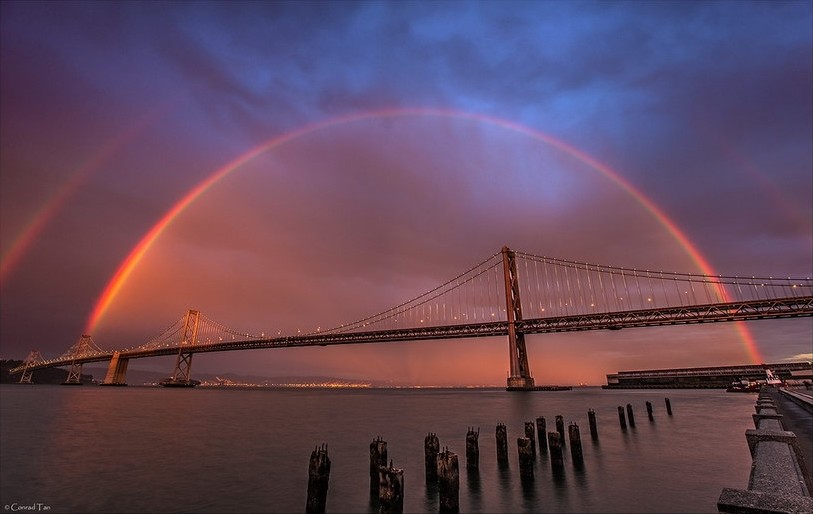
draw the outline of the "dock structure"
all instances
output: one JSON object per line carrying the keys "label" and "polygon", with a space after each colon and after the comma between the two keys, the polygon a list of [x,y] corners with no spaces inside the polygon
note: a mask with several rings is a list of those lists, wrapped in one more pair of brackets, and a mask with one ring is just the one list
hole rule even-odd
{"label": "dock structure", "polygon": [[607,389],[655,389],[659,388],[678,389],[724,389],[728,387],[735,381],[745,380],[754,381],[766,381],[766,370],[770,370],[782,381],[810,381],[813,374],[813,367],[810,362],[797,362],[766,364],[666,369],[623,371],[607,375],[607,384],[601,387]]}

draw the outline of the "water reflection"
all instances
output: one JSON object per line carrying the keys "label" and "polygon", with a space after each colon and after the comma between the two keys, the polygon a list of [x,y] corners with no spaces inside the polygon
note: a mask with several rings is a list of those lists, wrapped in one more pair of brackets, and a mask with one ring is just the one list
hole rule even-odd
{"label": "water reflection", "polygon": [[480,511],[482,497],[481,490],[481,479],[479,469],[469,468],[467,471],[467,482],[472,511]]}
{"label": "water reflection", "polygon": [[536,503],[536,494],[535,479],[532,477],[521,477],[521,483],[522,495],[526,508],[532,508]]}
{"label": "water reflection", "polygon": [[426,483],[424,501],[423,503],[425,512],[437,512],[439,507],[438,502],[438,485],[437,481],[427,480]]}

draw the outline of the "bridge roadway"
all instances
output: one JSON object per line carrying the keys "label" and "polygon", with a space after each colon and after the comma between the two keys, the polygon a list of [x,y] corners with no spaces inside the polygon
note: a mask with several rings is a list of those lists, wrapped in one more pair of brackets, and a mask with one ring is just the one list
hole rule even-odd
{"label": "bridge roadway", "polygon": [[[526,319],[515,322],[516,331],[527,334],[609,329],[614,330],[635,327],[675,325],[813,316],[813,296],[769,299],[675,307]],[[313,333],[299,336],[288,336],[180,346],[176,344],[157,348],[126,350],[120,352],[120,359],[130,359],[191,353],[311,346],[318,346],[475,337],[507,336],[509,325],[507,321],[492,322],[373,331]],[[110,360],[114,352],[45,361],[33,365],[16,367],[12,372]]]}

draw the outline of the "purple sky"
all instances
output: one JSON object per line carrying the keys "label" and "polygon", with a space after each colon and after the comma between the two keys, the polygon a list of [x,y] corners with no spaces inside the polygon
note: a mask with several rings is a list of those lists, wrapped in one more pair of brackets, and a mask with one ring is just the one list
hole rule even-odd
{"label": "purple sky", "polygon": [[[810,2],[366,2],[86,3],[9,1],[0,3],[0,237],[2,244],[0,357],[22,359],[35,347],[49,358],[63,353],[86,330],[95,306],[122,263],[158,221],[202,181],[259,145],[301,131],[226,175],[167,225],[112,300],[90,334],[101,348],[121,348],[146,342],[192,307],[228,326],[248,332],[302,331],[353,321],[403,302],[453,277],[507,245],[517,250],[590,263],[700,273],[699,264],[656,217],[607,175],[610,169],[661,210],[717,273],[805,277],[813,275],[813,19]],[[429,384],[504,384],[508,360],[505,340],[492,339],[222,353],[196,356],[194,370],[269,375],[325,375]],[[734,324],[529,336],[530,364],[538,383],[602,383],[616,370],[746,363],[749,355]],[[747,326],[766,362],[811,359],[813,319],[748,322]],[[145,358],[129,366],[170,372],[173,360]],[[558,140],[601,164],[597,168],[556,146]]]}

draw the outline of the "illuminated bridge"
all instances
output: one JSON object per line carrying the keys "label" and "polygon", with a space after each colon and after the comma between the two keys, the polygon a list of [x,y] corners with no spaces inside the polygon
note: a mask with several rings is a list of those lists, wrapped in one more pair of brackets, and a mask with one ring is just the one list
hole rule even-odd
{"label": "illuminated bridge", "polygon": [[372,343],[491,336],[507,336],[509,344],[509,366],[508,389],[528,390],[536,387],[529,368],[524,338],[526,334],[704,323],[813,316],[813,280],[806,278],[716,276],[614,267],[541,256],[511,250],[505,246],[501,251],[439,286],[396,306],[354,322],[306,334],[270,337],[245,333],[211,320],[196,310],[190,310],[164,332],[136,347],[110,351],[99,348],[89,335],[84,335],[62,355],[53,359],[44,359],[38,351],[33,351],[21,366],[10,371],[22,374],[20,382],[30,382],[33,370],[70,365],[67,383],[80,383],[82,363],[110,361],[104,385],[125,385],[127,365],[131,359],[168,355],[177,355],[171,382],[182,385],[190,383],[192,358],[195,353],[303,346]]}

